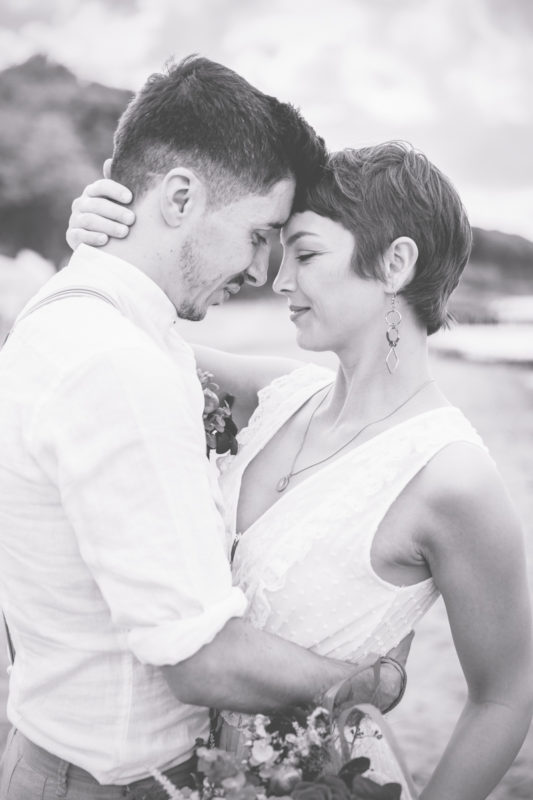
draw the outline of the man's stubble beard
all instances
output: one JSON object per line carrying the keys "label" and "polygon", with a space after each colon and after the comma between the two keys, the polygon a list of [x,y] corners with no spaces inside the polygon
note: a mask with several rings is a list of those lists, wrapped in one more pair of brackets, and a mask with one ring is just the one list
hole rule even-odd
{"label": "man's stubble beard", "polygon": [[[201,272],[201,261],[198,255],[198,248],[195,248],[192,236],[189,236],[184,242],[181,249],[180,258],[180,270],[181,274],[183,291],[185,295],[197,293],[198,289],[202,287],[202,282],[200,278]],[[207,312],[207,308],[198,308],[193,300],[184,299],[180,301],[176,309],[179,318],[190,321],[200,321],[205,318]]]}

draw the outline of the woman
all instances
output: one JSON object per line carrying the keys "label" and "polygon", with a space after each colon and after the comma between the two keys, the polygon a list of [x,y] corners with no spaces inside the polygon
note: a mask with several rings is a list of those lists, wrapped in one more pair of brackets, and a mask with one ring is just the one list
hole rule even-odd
{"label": "woman", "polygon": [[[235,578],[249,597],[251,622],[260,627],[337,658],[359,661],[369,652],[384,654],[404,637],[441,593],[445,602],[456,648],[468,686],[468,699],[445,753],[421,796],[422,800],[484,799],[507,770],[523,740],[531,718],[531,625],[522,536],[516,518],[491,458],[476,432],[458,409],[450,405],[429,374],[426,337],[446,323],[446,304],[468,259],[471,236],[466,214],[452,185],[426,158],[403,144],[393,143],[334,154],[320,181],[299,198],[281,236],[285,255],[273,289],[287,298],[300,347],[314,351],[332,350],[340,361],[336,374],[309,364],[299,366],[285,360],[241,358],[198,347],[198,365],[215,373],[218,381],[236,397],[235,414],[250,424],[241,431],[239,454],[219,460]],[[83,212],[99,213],[103,206],[86,192],[71,220],[71,228],[81,227]],[[227,726],[240,721],[227,714]]]}

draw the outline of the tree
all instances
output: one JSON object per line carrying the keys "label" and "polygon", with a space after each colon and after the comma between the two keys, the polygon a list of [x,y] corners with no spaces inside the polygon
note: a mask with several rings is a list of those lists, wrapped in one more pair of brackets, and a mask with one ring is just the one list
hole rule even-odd
{"label": "tree", "polygon": [[0,251],[13,256],[21,249],[30,248],[59,264],[68,254],[65,235],[72,199],[79,194],[85,185],[99,175],[104,158],[111,154],[113,132],[119,117],[130,97],[130,93],[93,84],[82,84],[67,69],[36,55],[26,63],[0,73]]}

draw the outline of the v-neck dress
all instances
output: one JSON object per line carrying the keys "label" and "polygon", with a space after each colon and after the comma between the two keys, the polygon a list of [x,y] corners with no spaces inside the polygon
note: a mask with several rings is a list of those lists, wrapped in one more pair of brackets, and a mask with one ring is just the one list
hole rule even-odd
{"label": "v-neck dress", "polygon": [[[372,652],[380,657],[398,644],[415,626],[439,596],[432,577],[412,585],[397,586],[379,577],[372,567],[370,555],[373,539],[388,510],[412,479],[441,449],[454,442],[467,442],[486,449],[478,434],[459,409],[449,405],[418,414],[393,426],[329,462],[285,493],[244,532],[240,531],[233,561],[234,582],[244,591],[249,603],[246,616],[253,625],[324,655],[356,663]],[[314,393],[334,380],[334,372],[308,364],[276,380],[260,392],[259,404],[247,427],[239,433],[239,454],[219,458],[220,484],[224,499],[229,554],[235,541],[238,503],[243,473],[250,462],[285,423]],[[224,714],[229,724],[238,724],[238,715]]]}

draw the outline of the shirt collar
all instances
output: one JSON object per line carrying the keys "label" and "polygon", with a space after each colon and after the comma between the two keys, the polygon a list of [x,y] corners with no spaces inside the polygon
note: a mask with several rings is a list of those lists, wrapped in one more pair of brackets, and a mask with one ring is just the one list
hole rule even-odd
{"label": "shirt collar", "polygon": [[76,280],[83,281],[84,286],[93,286],[108,293],[120,308],[123,314],[148,332],[166,333],[169,327],[175,325],[178,319],[176,309],[168,297],[156,283],[138,268],[123,259],[91,246],[82,244],[75,251],[66,270]]}

